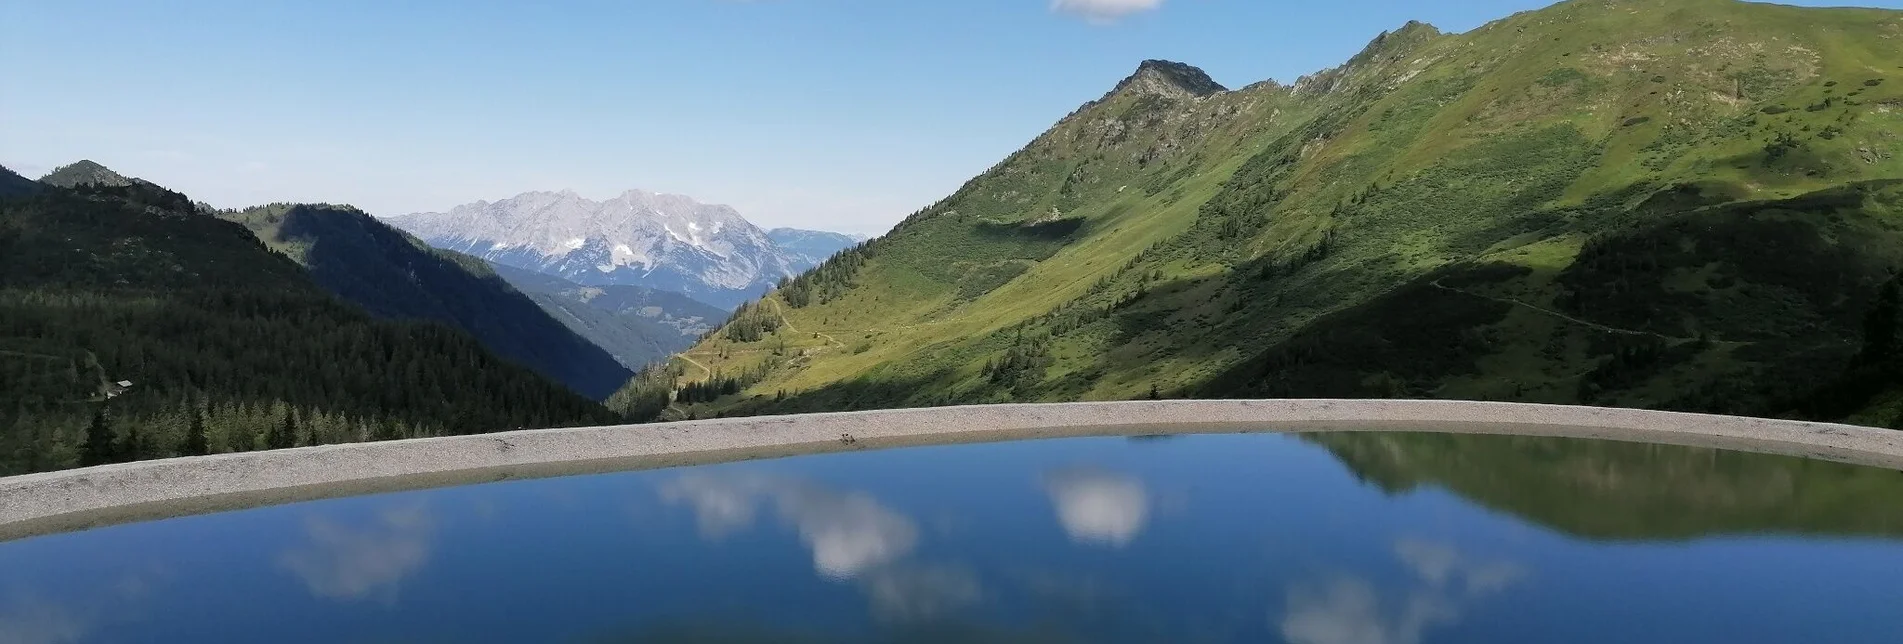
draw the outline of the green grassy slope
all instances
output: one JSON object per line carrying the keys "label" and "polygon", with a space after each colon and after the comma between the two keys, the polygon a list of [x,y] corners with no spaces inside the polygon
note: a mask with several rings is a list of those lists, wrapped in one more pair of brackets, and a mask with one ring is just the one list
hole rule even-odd
{"label": "green grassy slope", "polygon": [[466,331],[498,355],[528,367],[593,399],[605,399],[633,374],[609,354],[552,317],[528,296],[518,291],[479,259],[430,247],[356,209],[325,204],[276,204],[220,213],[223,218],[244,224],[266,242],[304,265],[318,285],[374,314],[385,318],[435,321]]}
{"label": "green grassy slope", "polygon": [[758,413],[975,402],[1191,396],[1391,396],[1510,399],[1890,420],[1885,388],[1828,387],[1853,372],[1893,374],[1887,342],[1866,331],[1899,253],[1899,180],[1903,164],[1903,11],[1807,9],[1719,0],[1574,0],[1451,35],[1415,22],[1383,35],[1346,64],[1296,81],[1215,92],[1193,68],[1154,63],[981,176],[877,239],[796,280],[676,361],[684,380],[734,380],[741,393],[673,409],[668,414]]}

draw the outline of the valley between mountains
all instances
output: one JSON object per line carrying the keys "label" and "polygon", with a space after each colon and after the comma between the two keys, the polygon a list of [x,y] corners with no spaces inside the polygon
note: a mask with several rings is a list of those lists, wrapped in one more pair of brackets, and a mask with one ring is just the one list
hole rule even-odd
{"label": "valley between mountains", "polygon": [[0,171],[0,475],[159,457],[540,427],[955,404],[1160,398],[1441,398],[1569,403],[1829,420],[1903,428],[1903,10],[1802,8],[1724,0],[1570,0],[1454,34],[1414,21],[1382,34],[1345,63],[1294,80],[1229,87],[1191,64],[1152,59],[979,176],[875,238],[754,225],[733,208],[635,189],[605,198],[545,190],[424,213],[372,215],[349,205],[294,203],[223,209],[87,161],[32,179]]}

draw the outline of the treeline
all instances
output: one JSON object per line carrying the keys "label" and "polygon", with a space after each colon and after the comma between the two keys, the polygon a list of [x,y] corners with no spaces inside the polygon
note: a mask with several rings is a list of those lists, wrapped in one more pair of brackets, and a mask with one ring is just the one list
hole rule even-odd
{"label": "treeline", "polygon": [[[127,459],[181,455],[191,418],[202,417],[216,451],[613,422],[613,413],[521,367],[499,360],[466,335],[439,325],[377,321],[324,297],[276,293],[195,292],[156,297],[119,293],[50,293],[0,289],[0,338],[36,338],[35,346],[64,347],[54,354],[24,350],[0,355],[6,388],[1,394],[0,473],[75,466],[72,450],[96,411],[106,410],[115,432],[142,432],[138,449],[125,452]],[[289,444],[264,438],[266,429],[288,417],[305,419]],[[133,384],[118,392],[120,380]]]}
{"label": "treeline", "polygon": [[640,372],[608,400],[607,407],[631,422],[647,422],[660,419],[667,410],[676,403],[684,405],[713,402],[724,396],[739,394],[748,387],[764,379],[773,368],[772,360],[765,360],[737,372],[715,371],[705,380],[681,384],[682,371],[680,367],[670,364],[649,366]]}
{"label": "treeline", "polygon": [[856,246],[836,254],[812,269],[796,277],[782,279],[778,286],[778,294],[792,308],[802,308],[814,304],[824,304],[840,296],[856,285],[855,278],[868,260],[875,255],[879,239],[865,241]]}
{"label": "treeline", "polygon": [[723,396],[738,394],[747,387],[764,379],[772,369],[772,361],[764,361],[751,367],[742,369],[738,374],[729,374],[723,371],[714,371],[707,380],[682,385],[675,394],[675,401],[686,404],[712,402]]}
{"label": "treeline", "polygon": [[721,334],[729,340],[745,343],[756,342],[777,331],[783,322],[783,318],[777,310],[761,301],[743,303],[728,319],[722,326]]}
{"label": "treeline", "polygon": [[982,372],[991,384],[1008,388],[1033,384],[1041,380],[1046,370],[1056,362],[1050,351],[1051,337],[1041,334],[1033,334],[1027,337],[1021,330],[1012,343],[1000,356],[987,360]]}
{"label": "treeline", "polygon": [[667,363],[648,365],[606,401],[606,407],[632,421],[644,422],[656,419],[672,404],[674,391],[681,373],[679,368]]}

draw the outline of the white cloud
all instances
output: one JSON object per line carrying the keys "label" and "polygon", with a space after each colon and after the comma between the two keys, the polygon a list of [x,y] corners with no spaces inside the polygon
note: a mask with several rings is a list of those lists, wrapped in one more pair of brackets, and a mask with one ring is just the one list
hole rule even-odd
{"label": "white cloud", "polygon": [[846,494],[802,486],[779,496],[780,510],[785,517],[797,525],[803,540],[812,548],[816,567],[822,575],[832,578],[845,579],[904,556],[916,545],[918,530],[911,520],[887,509],[863,494]]}
{"label": "white cloud", "polygon": [[1163,0],[1052,0],[1051,6],[1054,11],[1079,16],[1094,23],[1109,23],[1130,14],[1157,9],[1162,5]]}
{"label": "white cloud", "polygon": [[866,494],[833,490],[806,482],[759,475],[727,475],[705,472],[688,473],[661,488],[661,498],[670,503],[686,503],[694,508],[702,535],[712,539],[752,525],[759,503],[771,500],[784,520],[795,527],[813,555],[815,567],[825,577],[837,579],[851,578],[908,554],[917,544],[918,530],[913,520],[890,510]]}
{"label": "white cloud", "polygon": [[893,566],[868,575],[865,586],[870,600],[872,613],[881,619],[893,621],[921,621],[940,618],[978,602],[983,596],[977,577],[967,567],[942,566]]}
{"label": "white cloud", "polygon": [[1283,637],[1292,644],[1418,644],[1428,627],[1452,624],[1462,616],[1462,604],[1503,590],[1524,577],[1525,570],[1515,563],[1498,560],[1476,560],[1445,544],[1403,538],[1394,545],[1394,554],[1414,576],[1409,588],[1387,602],[1371,583],[1359,578],[1341,577],[1321,585],[1295,585],[1289,589],[1286,611],[1280,625]]}
{"label": "white cloud", "polygon": [[752,526],[763,504],[774,506],[782,521],[794,528],[811,552],[816,571],[826,579],[838,581],[854,580],[866,594],[872,615],[884,621],[915,621],[936,619],[978,603],[984,596],[977,576],[967,567],[952,565],[921,565],[904,561],[916,548],[920,532],[914,520],[889,508],[865,493],[833,489],[807,481],[762,472],[691,471],[660,486],[659,495],[668,504],[685,504],[693,508],[702,538],[714,540]]}
{"label": "white cloud", "polygon": [[358,528],[342,526],[320,518],[307,523],[308,544],[285,552],[280,558],[280,564],[301,578],[315,596],[357,601],[377,594],[387,603],[393,602],[401,581],[421,568],[430,555],[433,526],[429,514],[420,506],[387,510],[371,525]]}
{"label": "white cloud", "polygon": [[1396,557],[1412,570],[1416,576],[1436,590],[1446,589],[1457,577],[1464,581],[1464,592],[1469,596],[1492,593],[1511,585],[1525,575],[1525,569],[1511,562],[1499,560],[1476,560],[1460,552],[1451,545],[1415,539],[1404,538],[1397,541],[1394,547]]}
{"label": "white cloud", "polygon": [[669,504],[685,503],[693,507],[701,535],[708,539],[717,539],[750,526],[754,520],[758,498],[769,490],[769,482],[761,477],[716,476],[703,473],[691,473],[664,485],[660,490],[661,499]]}
{"label": "white cloud", "polygon": [[1132,477],[1093,469],[1074,469],[1055,472],[1046,477],[1045,486],[1055,508],[1060,522],[1072,539],[1080,542],[1117,546],[1128,545],[1142,529],[1147,520],[1149,503],[1147,492],[1142,482]]}
{"label": "white cloud", "polygon": [[1448,601],[1431,593],[1419,592],[1409,596],[1394,615],[1389,616],[1374,588],[1364,580],[1341,577],[1320,588],[1298,586],[1290,590],[1287,615],[1282,624],[1282,635],[1293,644],[1419,644],[1422,633],[1428,626],[1453,622],[1459,616],[1456,608]]}

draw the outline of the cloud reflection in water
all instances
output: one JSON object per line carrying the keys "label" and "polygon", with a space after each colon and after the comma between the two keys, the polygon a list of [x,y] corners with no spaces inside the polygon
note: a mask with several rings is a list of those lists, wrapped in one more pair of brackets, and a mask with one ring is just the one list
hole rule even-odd
{"label": "cloud reflection in water", "polygon": [[61,605],[21,596],[13,598],[0,608],[0,641],[9,644],[66,644],[81,641],[90,630],[84,620]]}
{"label": "cloud reflection in water", "polygon": [[352,601],[377,596],[386,604],[394,603],[401,581],[421,568],[429,558],[434,531],[432,518],[425,508],[419,505],[384,510],[368,525],[357,527],[345,526],[324,518],[312,518],[306,524],[307,542],[280,555],[279,563],[301,579],[314,596]]}
{"label": "cloud reflection in water", "polygon": [[1394,555],[1412,574],[1411,587],[1393,601],[1384,601],[1373,584],[1361,578],[1340,576],[1322,584],[1295,584],[1289,589],[1286,612],[1280,624],[1282,636],[1292,644],[1418,644],[1427,628],[1453,624],[1461,618],[1463,605],[1510,587],[1525,576],[1525,570],[1517,564],[1501,560],[1476,560],[1448,544],[1403,538],[1395,543]]}
{"label": "cloud reflection in water", "polygon": [[903,557],[916,546],[919,531],[914,521],[887,508],[867,494],[835,490],[805,481],[755,474],[723,475],[711,472],[690,472],[661,487],[661,497],[668,503],[685,503],[693,507],[703,537],[717,538],[752,525],[758,504],[772,502],[782,518],[795,527],[813,555],[815,568],[825,577],[836,579],[853,578],[871,569]]}
{"label": "cloud reflection in water", "polygon": [[1149,498],[1143,482],[1135,477],[1092,468],[1072,468],[1052,472],[1045,477],[1045,487],[1056,510],[1060,523],[1074,541],[1119,547],[1129,544],[1141,532],[1148,518]]}
{"label": "cloud reflection in water", "polygon": [[722,472],[717,470],[688,472],[662,485],[659,492],[664,502],[692,507],[700,534],[707,539],[718,539],[753,525],[761,506],[771,504],[782,520],[797,530],[803,543],[811,550],[815,570],[824,578],[839,581],[856,580],[867,596],[873,616],[884,621],[907,622],[937,620],[979,602],[984,597],[978,578],[968,567],[953,565],[924,565],[902,561],[916,548],[920,532],[914,520],[889,508],[865,493],[832,489],[809,481],[755,472]]}

